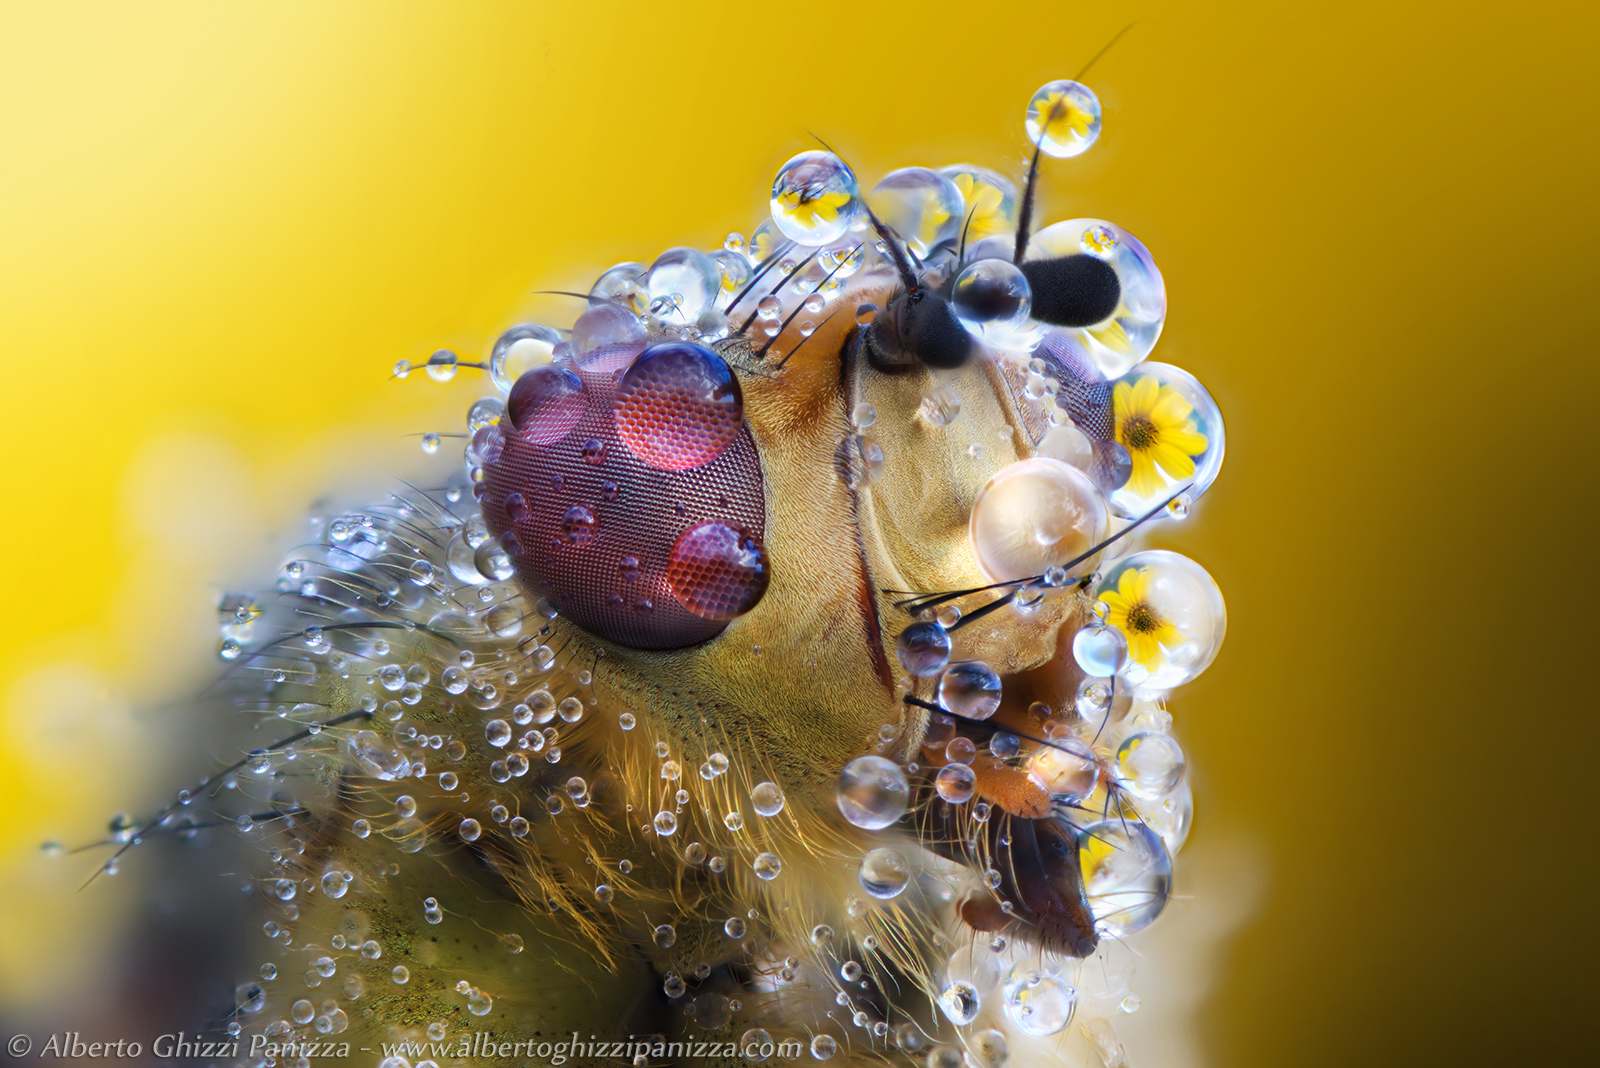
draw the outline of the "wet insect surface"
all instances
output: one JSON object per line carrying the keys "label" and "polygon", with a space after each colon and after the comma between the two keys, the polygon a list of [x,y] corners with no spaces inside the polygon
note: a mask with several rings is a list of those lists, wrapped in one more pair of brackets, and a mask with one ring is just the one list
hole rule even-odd
{"label": "wet insect surface", "polygon": [[984,167],[901,168],[865,191],[847,161],[826,148],[797,156],[773,181],[770,219],[710,252],[684,247],[603,273],[570,328],[513,326],[482,365],[443,351],[398,379],[484,372],[491,391],[469,412],[459,475],[357,511],[324,516],[270,590],[227,600],[219,651],[230,667],[211,702],[284,720],[283,731],[127,834],[124,849],[206,812],[248,842],[259,929],[230,1010],[211,1022],[244,1043],[238,1060],[259,1067],[334,1055],[305,1044],[346,1043],[390,1068],[471,1061],[486,1032],[531,1044],[578,1032],[570,1063],[729,1064],[771,1058],[931,1064],[1105,1063],[1116,1049],[1102,992],[1081,962],[1159,918],[1193,806],[1164,696],[1208,667],[1226,629],[1221,594],[1197,563],[1136,545],[1148,525],[1182,519],[1215,478],[1224,455],[1221,415],[1201,385],[1180,369],[1150,362],[1167,310],[1160,271],[1134,235],[1099,219],[1031,226],[1038,166],[1091,148],[1102,123],[1095,94],[1076,79],[1043,86],[1026,115],[1035,155],[1021,186]]}

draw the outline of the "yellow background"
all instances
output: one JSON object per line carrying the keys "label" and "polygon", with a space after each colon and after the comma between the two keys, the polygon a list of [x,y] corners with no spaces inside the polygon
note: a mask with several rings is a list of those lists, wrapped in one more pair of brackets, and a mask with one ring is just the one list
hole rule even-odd
{"label": "yellow background", "polygon": [[1595,318],[1595,21],[1590,5],[1052,3],[873,5],[60,3],[0,6],[0,454],[5,465],[4,614],[0,618],[0,1019],[23,1020],[95,972],[86,964],[130,907],[131,881],[71,894],[87,862],[39,859],[40,840],[89,841],[118,808],[142,810],[206,755],[174,709],[214,668],[213,589],[263,580],[312,497],[361,477],[377,487],[421,460],[411,432],[453,428],[478,386],[388,380],[389,365],[447,345],[476,358],[501,328],[528,315],[571,316],[532,288],[583,287],[608,264],[754,227],[774,168],[817,133],[850,157],[867,182],[894,166],[962,161],[1019,171],[1024,103],[1037,84],[1071,74],[1125,23],[1139,23],[1087,78],[1107,106],[1101,145],[1045,171],[1045,219],[1107,216],[1140,236],[1164,270],[1172,311],[1157,355],[1207,382],[1228,416],[1228,464],[1192,523],[1168,539],[1214,572],[1231,605],[1224,656],[1172,706],[1197,776],[1196,855],[1235,856],[1240,876],[1202,879],[1206,895],[1250,897],[1239,932],[1213,947],[1197,1047],[1215,1065],[1534,1064],[1575,1046],[1592,1010],[1594,671]]}

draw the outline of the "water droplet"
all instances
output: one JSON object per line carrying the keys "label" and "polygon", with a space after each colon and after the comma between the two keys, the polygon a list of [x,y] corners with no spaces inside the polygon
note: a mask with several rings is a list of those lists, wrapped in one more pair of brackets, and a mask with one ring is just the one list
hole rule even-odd
{"label": "water droplet", "polygon": [[910,876],[908,867],[903,855],[895,849],[883,847],[869,851],[863,858],[858,875],[861,886],[873,897],[886,900],[896,897],[902,893],[908,884]]}
{"label": "water droplet", "polygon": [[984,342],[1003,346],[1014,339],[1028,322],[1031,310],[1031,289],[1021,270],[1007,260],[990,258],[977,260],[961,271],[954,283],[950,303],[957,318],[970,334]]}
{"label": "water droplet", "polygon": [[781,790],[776,784],[769,782],[763,782],[754,787],[751,792],[752,803],[758,815],[765,817],[772,817],[777,815],[783,810],[785,802],[784,796]]}
{"label": "water droplet", "polygon": [[1148,926],[1164,910],[1172,888],[1172,861],[1163,840],[1146,825],[1128,820],[1108,820],[1085,826],[1080,837],[1080,863],[1083,871],[1085,892],[1098,930],[1112,937],[1122,937]]}
{"label": "water droplet", "polygon": [[1102,121],[1101,106],[1097,97],[1086,85],[1072,80],[1061,80],[1048,83],[1038,89],[1029,101],[1025,123],[1029,139],[1047,155],[1057,158],[1068,158],[1082,153],[1094,144],[1100,133]]}
{"label": "water droplet", "polygon": [[672,836],[678,828],[678,821],[676,816],[672,811],[662,810],[656,814],[653,824],[658,835],[665,836]]}
{"label": "water droplet", "polygon": [[933,427],[947,427],[958,418],[962,408],[960,396],[954,390],[944,386],[936,386],[920,402],[918,415]]}
{"label": "water droplet", "polygon": [[967,1026],[975,1020],[981,1007],[981,999],[978,991],[972,984],[963,980],[957,980],[946,985],[938,996],[937,1003],[948,1019],[958,1026]]}
{"label": "water droplet", "polygon": [[1001,697],[1001,679],[988,665],[980,661],[962,661],[951,665],[944,673],[939,684],[939,703],[951,712],[971,719],[986,719],[998,709]]}
{"label": "water droplet", "polygon": [[813,1058],[820,1061],[831,1059],[837,1051],[837,1041],[831,1035],[819,1034],[812,1038],[810,1044],[810,1053]]}
{"label": "water droplet", "polygon": [[897,640],[896,651],[897,658],[904,669],[914,677],[921,678],[939,674],[949,663],[952,645],[948,632],[938,622],[922,621],[911,624],[903,631]]}
{"label": "water droplet", "polygon": [[663,924],[656,927],[653,932],[653,940],[658,947],[665,948],[671,948],[676,943],[676,931],[672,924]]}
{"label": "water droplet", "polygon": [[1060,1033],[1071,1021],[1076,1005],[1076,990],[1059,977],[1040,972],[1029,972],[1018,976],[1006,984],[1004,992],[1006,1014],[1024,1033],[1037,1037],[1043,1037]]}
{"label": "water droplet", "polygon": [[940,770],[935,779],[935,787],[941,798],[952,803],[960,804],[970,800],[974,793],[976,777],[975,772],[965,764],[956,763],[948,765]]}
{"label": "water droplet", "polygon": [[1177,742],[1167,734],[1150,731],[1134,733],[1124,740],[1118,750],[1114,775],[1118,783],[1135,796],[1147,799],[1157,799],[1175,790],[1183,780],[1186,765],[1184,755]]}
{"label": "water droplet", "polygon": [[1129,647],[1126,637],[1115,627],[1100,625],[1089,625],[1081,628],[1074,636],[1072,644],[1074,659],[1087,676],[1094,678],[1108,678],[1117,674],[1127,662]]}
{"label": "water droplet", "polygon": [[409,982],[410,976],[409,969],[402,965],[396,965],[391,972],[391,977],[394,983],[398,985],[404,985]]}
{"label": "water droplet", "polygon": [[838,157],[829,151],[802,152],[785,163],[774,179],[769,206],[773,223],[783,235],[803,245],[816,246],[827,245],[843,237],[860,212],[859,186],[853,171]]}
{"label": "water droplet", "polygon": [[724,924],[724,931],[727,937],[734,939],[742,938],[747,931],[746,921],[738,917],[729,917]]}
{"label": "water droplet", "polygon": [[764,881],[770,881],[774,879],[780,874],[782,866],[781,859],[773,853],[767,852],[762,852],[755,857],[752,863],[753,871],[758,878]]}
{"label": "water droplet", "polygon": [[868,829],[880,829],[890,826],[903,814],[909,802],[909,785],[903,770],[893,762],[878,756],[862,756],[849,763],[842,772],[836,796],[837,803],[843,815],[853,825]]}
{"label": "water droplet", "polygon": [[468,818],[461,821],[458,830],[459,835],[464,841],[471,842],[475,841],[481,836],[482,828],[478,820]]}

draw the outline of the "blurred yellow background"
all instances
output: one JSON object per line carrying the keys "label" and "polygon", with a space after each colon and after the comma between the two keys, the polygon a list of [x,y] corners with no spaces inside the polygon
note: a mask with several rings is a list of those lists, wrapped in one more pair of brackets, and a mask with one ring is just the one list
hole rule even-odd
{"label": "blurred yellow background", "polygon": [[359,481],[382,490],[421,459],[412,433],[455,426],[480,384],[389,380],[390,365],[446,346],[478,359],[499,330],[532,314],[566,326],[574,309],[533,289],[585,287],[606,265],[755,226],[775,167],[818,134],[849,157],[867,183],[894,166],[968,161],[1017,174],[1026,151],[1021,113],[1035,86],[1073,73],[1126,23],[1138,23],[1087,79],[1106,104],[1105,136],[1088,156],[1046,166],[1043,219],[1106,216],[1140,236],[1164,270],[1172,309],[1158,353],[1207,383],[1228,417],[1230,458],[1193,521],[1164,540],[1210,568],[1230,601],[1229,639],[1219,662],[1172,706],[1197,778],[1196,876],[1178,891],[1239,929],[1207,936],[1191,1052],[1214,1065],[1531,1064],[1575,1050],[1591,997],[1594,720],[1586,667],[1595,660],[1592,399],[1596,396],[1595,15],[1591,5],[1030,3],[824,6],[64,2],[0,5],[0,441],[6,476],[0,670],[0,1020],[23,1021],[93,981],[95,954],[134,909],[124,882],[73,893],[90,860],[39,857],[41,840],[91,841],[119,808],[146,811],[208,753],[183,726],[182,702],[215,668],[214,592],[267,579],[313,498]]}

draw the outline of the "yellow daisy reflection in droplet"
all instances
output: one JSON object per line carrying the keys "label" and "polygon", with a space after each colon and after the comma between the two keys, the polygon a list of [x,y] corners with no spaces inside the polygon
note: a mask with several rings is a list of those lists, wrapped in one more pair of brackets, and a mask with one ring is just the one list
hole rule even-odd
{"label": "yellow daisy reflection in droplet", "polygon": [[1129,453],[1132,466],[1127,488],[1138,497],[1148,497],[1167,489],[1167,483],[1158,472],[1158,468],[1171,479],[1179,481],[1193,477],[1195,470],[1194,457],[1203,453],[1208,445],[1208,437],[1195,429],[1192,404],[1175,389],[1161,385],[1153,375],[1143,375],[1131,384],[1125,380],[1117,383],[1113,392],[1114,437]]}
{"label": "yellow daisy reflection in droplet", "polygon": [[1087,137],[1094,117],[1088,112],[1074,105],[1067,94],[1059,91],[1051,91],[1035,101],[1036,109],[1040,119],[1040,134],[1059,144],[1067,145],[1080,138]]}
{"label": "yellow daisy reflection in droplet", "polygon": [[1130,658],[1153,672],[1164,656],[1163,646],[1174,646],[1184,641],[1184,635],[1172,622],[1162,617],[1151,604],[1148,596],[1150,586],[1155,576],[1152,568],[1130,567],[1121,574],[1116,591],[1101,591],[1100,600],[1109,608],[1104,621],[1122,631],[1127,640]]}
{"label": "yellow daisy reflection in droplet", "polygon": [[995,234],[1010,233],[1013,229],[1013,222],[1006,208],[1006,195],[1003,190],[971,173],[955,173],[947,176],[961,193],[970,220],[963,223],[967,241],[974,242]]}
{"label": "yellow daisy reflection in droplet", "polygon": [[786,214],[800,224],[813,230],[832,223],[836,220],[841,209],[851,201],[851,195],[845,192],[827,192],[812,196],[804,190],[792,190],[779,195],[778,199]]}

